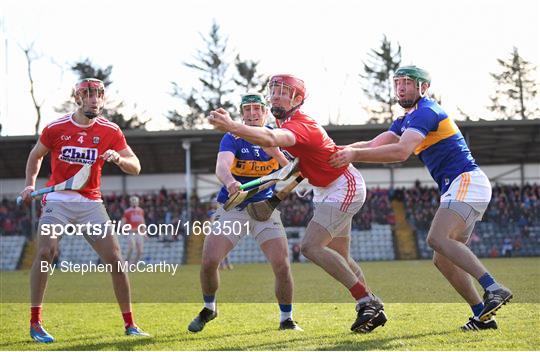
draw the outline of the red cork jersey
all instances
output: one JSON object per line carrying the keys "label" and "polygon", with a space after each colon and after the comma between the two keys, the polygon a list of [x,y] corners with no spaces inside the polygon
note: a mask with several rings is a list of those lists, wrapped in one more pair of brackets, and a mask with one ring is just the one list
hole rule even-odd
{"label": "red cork jersey", "polygon": [[344,173],[348,165],[339,168],[335,168],[330,165],[328,161],[331,155],[340,149],[328,135],[326,131],[313,119],[297,110],[294,115],[282,122],[276,119],[278,127],[289,130],[295,135],[296,139],[295,145],[288,147],[283,147],[287,152],[300,159],[299,167],[303,176],[308,179],[310,184],[317,187],[325,187],[331,183]]}
{"label": "red cork jersey", "polygon": [[144,212],[143,208],[137,207],[130,207],[124,211],[123,218],[125,218],[126,223],[130,225],[131,225],[131,229],[134,230],[138,228],[138,226],[145,223]]}
{"label": "red cork jersey", "polygon": [[51,156],[51,175],[46,186],[58,184],[68,179],[74,175],[86,164],[92,164],[90,177],[83,189],[77,191],[83,196],[92,200],[97,200],[101,199],[100,185],[102,168],[105,160],[98,157],[109,149],[120,151],[128,147],[125,138],[119,127],[115,124],[102,117],[95,118],[89,126],[80,125],[73,120],[73,114],[69,114],[52,122],[44,128],[39,139],[42,144],[50,150]]}

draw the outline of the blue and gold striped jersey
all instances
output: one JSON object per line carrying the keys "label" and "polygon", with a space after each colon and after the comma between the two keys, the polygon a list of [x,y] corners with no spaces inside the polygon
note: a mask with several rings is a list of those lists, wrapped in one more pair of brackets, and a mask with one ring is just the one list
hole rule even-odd
{"label": "blue and gold striped jersey", "polygon": [[[219,152],[227,151],[232,152],[235,156],[231,169],[231,173],[236,180],[243,184],[271,173],[281,168],[277,160],[267,155],[262,148],[230,133],[226,133],[221,140]],[[249,203],[268,199],[272,197],[275,186],[272,186],[239,205],[239,208],[243,208]],[[226,187],[223,186],[218,194],[217,201],[220,203],[225,203],[229,196]]]}
{"label": "blue and gold striped jersey", "polygon": [[392,123],[389,130],[399,136],[403,134],[405,130],[410,129],[426,137],[414,152],[428,169],[432,177],[437,183],[441,193],[445,193],[452,181],[462,173],[478,169],[478,166],[473,158],[464,138],[456,124],[442,109],[436,102],[426,97],[419,100],[415,109],[404,116],[399,118]]}

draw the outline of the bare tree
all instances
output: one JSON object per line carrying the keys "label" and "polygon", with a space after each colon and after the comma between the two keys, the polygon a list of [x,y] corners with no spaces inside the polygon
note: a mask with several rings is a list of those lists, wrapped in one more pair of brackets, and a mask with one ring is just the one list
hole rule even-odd
{"label": "bare tree", "polygon": [[269,81],[269,77],[263,74],[258,74],[257,71],[258,61],[248,60],[242,60],[239,53],[235,59],[235,64],[237,71],[238,76],[234,80],[238,87],[246,92],[252,91],[253,90],[262,93],[266,87]]}
{"label": "bare tree", "polygon": [[37,115],[35,126],[35,134],[38,135],[39,133],[39,128],[42,116],[41,113],[41,107],[43,106],[44,100],[38,103],[35,92],[35,88],[34,81],[32,73],[32,63],[39,58],[34,49],[34,42],[25,47],[20,46],[21,50],[24,52],[27,63],[27,72],[30,84],[30,93]]}

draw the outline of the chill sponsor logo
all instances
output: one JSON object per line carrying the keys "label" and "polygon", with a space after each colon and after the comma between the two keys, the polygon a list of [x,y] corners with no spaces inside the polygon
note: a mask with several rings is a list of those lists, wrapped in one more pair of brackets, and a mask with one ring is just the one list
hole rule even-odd
{"label": "chill sponsor logo", "polygon": [[59,158],[61,160],[69,163],[82,164],[94,164],[97,159],[98,155],[98,148],[88,148],[72,146],[63,146],[60,153]]}

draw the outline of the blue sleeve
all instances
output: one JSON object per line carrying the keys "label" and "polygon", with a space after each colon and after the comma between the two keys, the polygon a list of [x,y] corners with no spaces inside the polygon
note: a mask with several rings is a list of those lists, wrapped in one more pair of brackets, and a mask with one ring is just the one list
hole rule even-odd
{"label": "blue sleeve", "polygon": [[439,117],[437,113],[431,109],[423,107],[413,112],[413,115],[409,121],[407,128],[413,129],[419,132],[425,136],[432,131],[436,131],[438,127],[439,121]]}
{"label": "blue sleeve", "polygon": [[226,133],[223,137],[220,143],[220,145],[219,152],[228,151],[233,152],[231,153],[236,154],[237,150],[237,144],[235,139],[230,133]]}
{"label": "blue sleeve", "polygon": [[394,133],[398,136],[401,136],[400,126],[403,120],[403,118],[398,119],[394,120],[389,128],[389,131]]}

